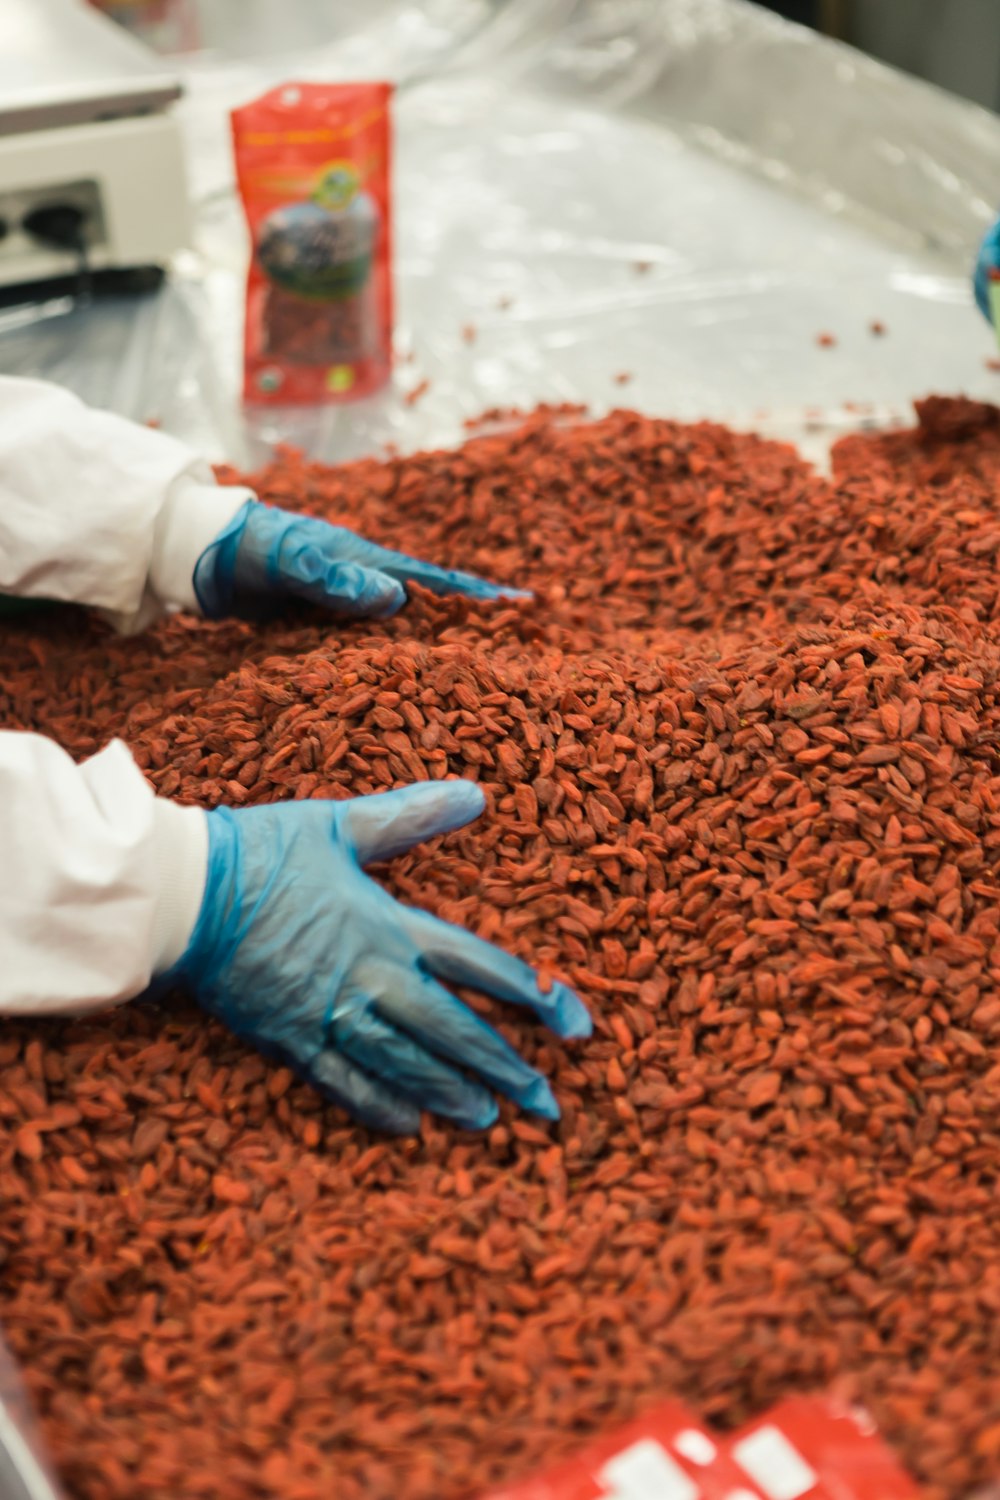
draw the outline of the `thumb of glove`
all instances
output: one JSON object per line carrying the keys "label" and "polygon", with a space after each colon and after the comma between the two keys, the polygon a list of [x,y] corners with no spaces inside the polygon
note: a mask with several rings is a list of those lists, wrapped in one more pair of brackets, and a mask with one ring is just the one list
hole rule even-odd
{"label": "thumb of glove", "polygon": [[361,866],[377,860],[389,859],[436,835],[462,827],[482,814],[486,804],[482,789],[474,782],[459,779],[436,782],[424,782],[400,789],[355,799],[346,806],[345,833]]}

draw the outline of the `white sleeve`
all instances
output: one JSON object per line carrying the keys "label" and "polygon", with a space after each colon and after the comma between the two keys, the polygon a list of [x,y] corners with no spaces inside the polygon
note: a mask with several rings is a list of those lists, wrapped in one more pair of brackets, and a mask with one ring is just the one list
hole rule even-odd
{"label": "white sleeve", "polygon": [[89,408],[68,391],[46,383],[0,376],[0,593],[73,602],[99,608],[121,630],[139,629],[168,606],[196,609],[192,577],[197,558],[251,495],[245,488],[216,486],[209,465],[176,439],[110,413]]}
{"label": "white sleeve", "polygon": [[35,734],[0,731],[0,1014],[79,1014],[131,999],[146,988],[152,976],[170,967],[185,951],[200,909],[207,870],[208,834],[205,812],[156,798],[125,745],[117,740],[79,767],[56,743]]}

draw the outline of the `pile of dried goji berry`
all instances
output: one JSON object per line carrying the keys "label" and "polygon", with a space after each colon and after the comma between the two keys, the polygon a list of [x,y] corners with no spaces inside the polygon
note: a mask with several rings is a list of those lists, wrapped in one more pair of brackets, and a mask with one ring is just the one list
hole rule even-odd
{"label": "pile of dried goji berry", "polygon": [[262,628],[171,620],[140,639],[118,640],[82,618],[5,625],[0,723],[49,732],[81,757],[122,733],[160,792],[207,806],[365,792],[454,773],[481,781],[490,805],[479,825],[416,850],[380,872],[394,891],[511,948],[576,985],[596,1015],[593,1041],[567,1048],[501,1006],[482,1006],[554,1082],[564,1119],[551,1129],[510,1112],[482,1139],[428,1121],[418,1141],[373,1139],[179,1000],[70,1023],[4,1022],[0,1039],[0,1322],[22,1363],[65,1480],[74,1496],[452,1500],[568,1452],[584,1435],[680,1392],[711,1420],[737,1423],[790,1390],[833,1387],[862,1397],[932,1498],[957,1500],[1000,1467],[1000,586],[1000,413],[964,401],[925,402],[913,433],[844,441],[827,480],[785,448],[709,425],[683,426],[622,411],[585,426],[547,413],[449,452],[325,469],[285,452],[256,481],[263,497],[332,517],[388,544],[536,589],[533,603],[487,607],[421,596],[385,626],[288,617]]}

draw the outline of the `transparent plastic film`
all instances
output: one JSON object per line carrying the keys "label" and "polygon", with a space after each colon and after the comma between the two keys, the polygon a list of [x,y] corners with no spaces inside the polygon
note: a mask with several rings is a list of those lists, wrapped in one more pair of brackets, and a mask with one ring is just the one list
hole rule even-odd
{"label": "transparent plastic film", "polygon": [[[283,49],[266,6],[200,5],[200,49],[178,58],[189,91],[181,109],[198,230],[162,294],[134,303],[0,315],[0,369],[62,380],[88,398],[142,420],[155,419],[214,458],[253,463],[286,439],[327,460],[461,440],[464,422],[486,409],[581,401],[597,412],[618,404],[688,419],[713,418],[793,439],[820,458],[831,437],[861,425],[907,422],[913,399],[936,389],[989,399],[1000,394],[995,343],[973,306],[968,278],[975,247],[1000,198],[1000,123],[993,116],[737,0],[437,0],[431,5],[381,3],[366,9],[288,0]],[[336,408],[284,407],[246,413],[239,400],[248,238],[234,190],[227,112],[284,80],[381,78],[395,82],[396,367],[390,387],[368,400]]]}
{"label": "transparent plastic film", "polygon": [[0,1500],[63,1500],[63,1493],[56,1485],[42,1450],[27,1397],[13,1359],[0,1338]]}

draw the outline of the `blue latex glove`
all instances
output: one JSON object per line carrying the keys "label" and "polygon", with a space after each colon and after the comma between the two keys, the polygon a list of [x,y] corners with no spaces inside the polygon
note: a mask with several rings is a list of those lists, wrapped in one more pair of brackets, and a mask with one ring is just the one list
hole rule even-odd
{"label": "blue latex glove", "polygon": [[993,322],[989,295],[990,271],[1000,266],[1000,219],[998,219],[986,233],[981,243],[973,278],[975,297],[980,310],[989,322]]}
{"label": "blue latex glove", "polygon": [[403,1134],[417,1130],[422,1107],[472,1128],[485,1128],[497,1118],[497,1105],[485,1083],[535,1114],[556,1119],[560,1112],[547,1082],[494,1031],[443,987],[440,980],[469,986],[532,1010],[564,1039],[590,1035],[591,1019],[577,995],[559,983],[543,995],[529,966],[461,929],[399,903],[362,872],[362,865],[394,856],[427,838],[464,825],[482,812],[485,798],[476,784],[456,779],[340,802],[307,801],[209,813],[209,859],[205,898],[188,950],[168,978],[186,980],[204,1008],[270,1055],[285,1061],[324,1094],[371,1127]]}
{"label": "blue latex glove", "polygon": [[406,583],[417,583],[439,594],[456,593],[483,600],[530,597],[522,591],[499,586],[468,573],[440,568],[375,544],[346,529],[250,500],[198,559],[193,574],[194,590],[204,616],[214,619],[230,616],[261,620],[292,597],[322,605],[342,616],[384,618],[397,612],[406,601]]}

